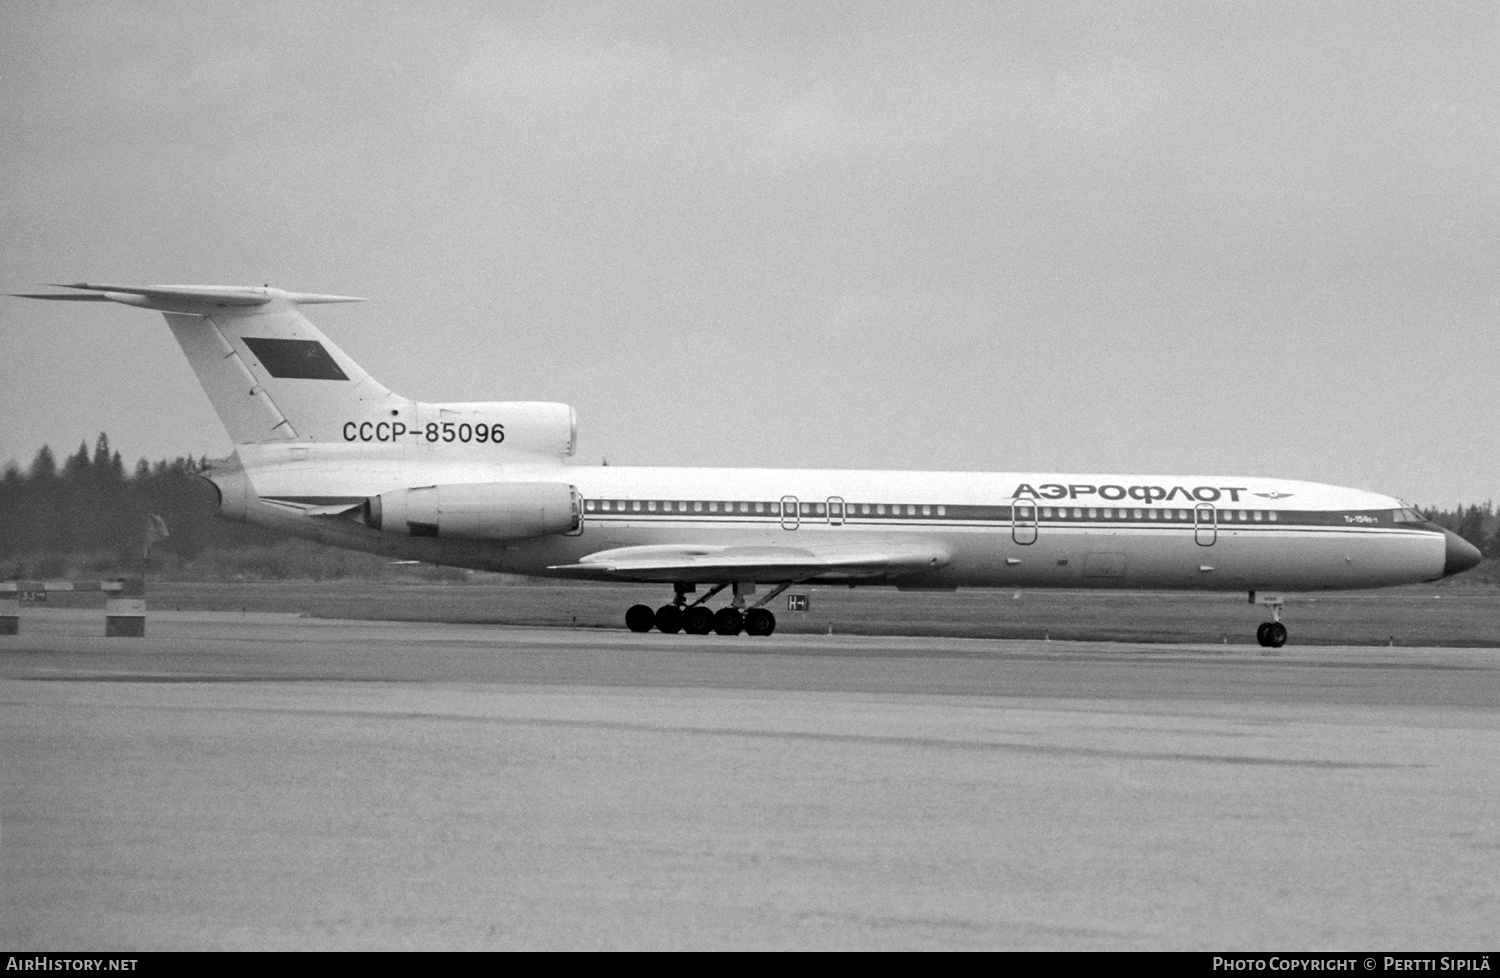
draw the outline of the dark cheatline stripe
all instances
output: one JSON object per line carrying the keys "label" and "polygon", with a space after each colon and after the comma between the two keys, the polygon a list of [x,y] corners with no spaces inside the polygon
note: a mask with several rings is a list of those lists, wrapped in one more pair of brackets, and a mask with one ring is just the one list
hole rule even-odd
{"label": "dark cheatline stripe", "polygon": [[347,381],[347,376],[319,342],[307,340],[243,337],[244,342],[264,368],[274,377],[280,379],[336,380]]}
{"label": "dark cheatline stripe", "polygon": [[[1358,529],[1380,528],[1433,529],[1418,523],[1397,521],[1395,510],[1305,511],[1233,506],[1218,508],[1200,517],[1196,507],[1044,507],[1036,504],[1021,520],[1022,526],[1108,526],[1190,528],[1209,525],[1222,529],[1324,526]],[[847,503],[842,521],[846,525],[872,524],[937,525],[988,523],[1009,526],[1013,521],[1012,506]],[[783,522],[779,501],[761,501],[762,511],[755,512],[756,502],[747,500],[748,512],[739,511],[740,501],[717,501],[718,511],[711,511],[707,500],[695,511],[693,501],[687,501],[687,510],[680,508],[681,500],[639,500],[640,510],[630,509],[638,500],[625,500],[625,510],[615,505],[621,500],[609,498],[610,509],[602,509],[602,499],[593,500],[596,508],[587,510],[585,518],[625,520],[715,520],[745,522]],[[784,521],[810,524],[839,523],[837,515],[831,522],[826,512],[787,514]],[[1141,509],[1141,518],[1134,517],[1135,509]],[[877,506],[884,506],[886,513],[878,513]],[[1073,516],[1075,508],[1085,515]],[[1107,508],[1115,515],[1103,516]],[[870,513],[861,512],[868,504]]]}

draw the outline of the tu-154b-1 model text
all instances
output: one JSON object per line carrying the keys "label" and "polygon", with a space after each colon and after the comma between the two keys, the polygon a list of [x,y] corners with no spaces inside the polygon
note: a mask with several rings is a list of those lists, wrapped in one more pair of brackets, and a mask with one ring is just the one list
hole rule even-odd
{"label": "tu-154b-1 model text", "polygon": [[[964,587],[1212,590],[1246,592],[1273,610],[1256,635],[1263,646],[1281,646],[1288,634],[1279,617],[1283,592],[1368,588],[1434,580],[1478,564],[1478,550],[1392,496],[1322,484],[1255,477],[581,466],[571,463],[577,422],[569,405],[537,402],[422,403],[395,394],[372,378],[299,312],[300,305],[354,300],[260,288],[201,286],[120,286],[79,283],[66,292],[23,297],[121,303],[162,312],[236,447],[203,474],[219,491],[221,515],[329,544],[412,560],[518,574],[671,585],[675,597],[659,608],[631,606],[625,620],[633,631],[770,634],[776,623],[767,603],[787,587],[801,584],[878,585],[940,590]],[[714,612],[707,602],[727,589],[730,600]]]}

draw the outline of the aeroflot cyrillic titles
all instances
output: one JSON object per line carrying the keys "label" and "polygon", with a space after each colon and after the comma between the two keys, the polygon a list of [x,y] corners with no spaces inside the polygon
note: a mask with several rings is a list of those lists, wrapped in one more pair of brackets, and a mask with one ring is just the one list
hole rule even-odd
{"label": "aeroflot cyrillic titles", "polygon": [[1158,501],[1168,501],[1179,498],[1187,502],[1216,502],[1227,496],[1230,502],[1240,502],[1240,493],[1249,492],[1245,486],[1197,486],[1190,488],[1179,485],[1166,486],[1154,485],[1096,485],[1084,483],[1043,483],[1034,489],[1030,484],[1020,483],[1011,494],[1018,499],[1026,497],[1055,500],[1064,499],[1083,499],[1091,497],[1112,501],[1134,500],[1149,504]]}

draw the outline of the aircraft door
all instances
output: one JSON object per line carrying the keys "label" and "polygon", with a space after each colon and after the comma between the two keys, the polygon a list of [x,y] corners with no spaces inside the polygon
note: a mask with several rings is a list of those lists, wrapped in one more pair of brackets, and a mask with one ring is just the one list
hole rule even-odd
{"label": "aircraft door", "polygon": [[841,497],[833,496],[827,497],[827,520],[830,525],[842,525],[844,521],[845,509],[845,502]]}
{"label": "aircraft door", "polygon": [[800,523],[798,500],[796,496],[787,495],[780,498],[780,518],[782,528],[786,530],[796,530]]}
{"label": "aircraft door", "polygon": [[585,501],[577,489],[572,487],[572,510],[575,524],[572,530],[565,531],[564,536],[580,536],[584,533],[585,513],[586,508]]}
{"label": "aircraft door", "polygon": [[1038,508],[1034,503],[1015,500],[1012,506],[1012,536],[1015,543],[1022,545],[1030,545],[1036,541],[1038,533]]}
{"label": "aircraft door", "polygon": [[1216,509],[1212,504],[1200,503],[1195,508],[1195,540],[1199,546],[1212,546],[1216,541],[1217,530],[1216,525]]}

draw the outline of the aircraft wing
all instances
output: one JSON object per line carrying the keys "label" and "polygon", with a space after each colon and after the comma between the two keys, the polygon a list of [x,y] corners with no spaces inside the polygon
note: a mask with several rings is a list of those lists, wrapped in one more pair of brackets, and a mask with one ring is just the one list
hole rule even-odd
{"label": "aircraft wing", "polygon": [[906,577],[941,568],[952,558],[946,548],[932,541],[815,543],[805,546],[732,546],[646,545],[611,549],[587,555],[574,564],[550,566],[549,570],[588,578],[642,581],[712,583],[734,580],[770,583],[817,580],[840,581]]}

